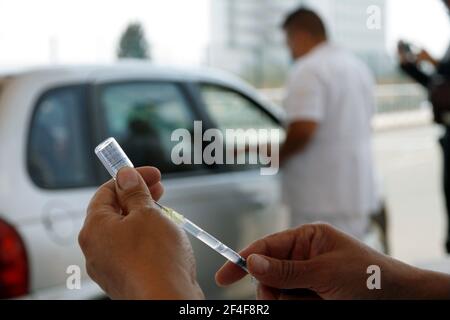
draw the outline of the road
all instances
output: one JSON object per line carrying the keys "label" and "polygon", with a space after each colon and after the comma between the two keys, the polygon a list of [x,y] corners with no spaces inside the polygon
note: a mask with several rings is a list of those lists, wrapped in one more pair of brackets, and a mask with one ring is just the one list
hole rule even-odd
{"label": "road", "polygon": [[420,263],[442,258],[444,254],[443,248],[446,220],[444,205],[441,188],[441,151],[437,141],[441,131],[437,126],[428,125],[416,127],[378,131],[374,134],[374,142],[375,157],[379,173],[382,179],[381,185],[388,204],[390,229],[389,236],[392,255],[397,258],[410,263]]}

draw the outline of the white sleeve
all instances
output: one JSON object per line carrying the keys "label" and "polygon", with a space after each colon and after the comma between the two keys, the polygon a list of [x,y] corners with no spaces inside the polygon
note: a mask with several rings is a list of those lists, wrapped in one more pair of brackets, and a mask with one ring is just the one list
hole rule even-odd
{"label": "white sleeve", "polygon": [[307,70],[303,69],[293,74],[289,81],[287,88],[287,94],[284,101],[284,106],[286,114],[286,119],[289,124],[297,120],[311,120],[319,123],[323,119],[325,111],[325,90],[317,74],[312,70]]}

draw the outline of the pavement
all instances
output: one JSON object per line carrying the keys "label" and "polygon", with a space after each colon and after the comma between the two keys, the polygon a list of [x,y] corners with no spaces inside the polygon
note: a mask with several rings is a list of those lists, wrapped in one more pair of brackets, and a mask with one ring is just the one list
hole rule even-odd
{"label": "pavement", "polygon": [[444,250],[445,230],[447,222],[444,207],[441,184],[442,161],[440,147],[437,140],[441,133],[441,129],[430,122],[424,122],[400,127],[374,131],[374,153],[378,171],[381,177],[382,190],[387,202],[390,227],[388,235],[391,249],[391,254],[395,257],[406,262],[420,265],[435,264],[446,256]]}

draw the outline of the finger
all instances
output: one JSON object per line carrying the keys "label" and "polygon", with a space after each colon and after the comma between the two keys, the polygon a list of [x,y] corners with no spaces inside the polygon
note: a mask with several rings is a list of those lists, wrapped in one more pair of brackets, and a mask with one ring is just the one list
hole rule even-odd
{"label": "finger", "polygon": [[164,190],[163,186],[161,182],[161,174],[159,170],[157,168],[153,167],[140,167],[136,169],[141,175],[149,189],[152,199],[156,200],[157,201],[160,199],[164,192]]}
{"label": "finger", "polygon": [[152,199],[156,200],[157,201],[160,199],[164,192],[164,188],[161,182],[158,182],[149,188],[149,190],[151,194]]}
{"label": "finger", "polygon": [[136,168],[136,169],[142,177],[143,178],[148,188],[153,199],[157,201],[161,198],[164,192],[164,188],[161,182],[161,173],[157,168],[153,167],[138,167],[140,168]]}
{"label": "finger", "polygon": [[92,198],[88,206],[87,211],[86,220],[97,217],[108,215],[114,215],[115,212],[119,216],[121,210],[118,204],[116,194],[115,188],[115,184],[113,180],[109,180],[101,186],[98,189]]}
{"label": "finger", "polygon": [[307,288],[315,286],[316,275],[319,271],[317,267],[313,267],[313,263],[309,260],[304,261],[298,260],[283,260],[256,254],[251,254],[247,260],[247,266],[249,271],[258,281],[267,286],[280,289]]}
{"label": "finger", "polygon": [[124,167],[119,170],[116,179],[116,191],[118,200],[125,216],[134,211],[139,211],[143,208],[149,208],[153,207],[153,201],[148,187],[141,175],[140,175],[136,169],[128,167]]}
{"label": "finger", "polygon": [[160,171],[156,168],[154,167],[146,166],[144,167],[139,167],[135,169],[140,173],[140,174],[149,188],[161,181],[161,175]]}
{"label": "finger", "polygon": [[[87,210],[87,216],[91,216],[93,214],[97,216],[106,215],[113,213],[120,215],[121,211],[116,193],[116,187],[114,181],[111,179],[99,187],[91,200]],[[160,182],[161,178],[161,173],[156,167],[141,167],[136,169],[140,174],[148,187],[152,197],[157,200],[162,196],[164,189]]]}
{"label": "finger", "polygon": [[151,194],[152,199],[156,200],[157,201],[160,199],[164,192],[164,190],[163,186],[161,182],[161,174],[159,170],[155,167],[146,166],[144,167],[139,167],[135,169],[140,173],[140,174],[144,180]]}
{"label": "finger", "polygon": [[[295,244],[296,236],[295,231],[299,234],[303,232],[299,229],[292,229],[277,233],[256,241],[240,252],[241,256],[245,258],[254,253],[266,255],[282,259],[286,259],[292,253],[292,249]],[[216,282],[219,286],[227,286],[243,278],[246,274],[241,268],[230,262],[227,262],[219,269],[215,276]]]}
{"label": "finger", "polygon": [[216,272],[215,277],[216,284],[221,287],[230,285],[246,276],[247,274],[242,268],[233,263],[229,262],[227,262]]}
{"label": "finger", "polygon": [[115,189],[115,184],[113,180],[109,180],[109,181],[100,186],[89,203],[85,220],[78,236],[78,241],[80,246],[83,251],[87,246],[92,235],[98,234],[97,229],[101,229],[109,222],[113,222],[121,219],[121,209],[118,205]]}

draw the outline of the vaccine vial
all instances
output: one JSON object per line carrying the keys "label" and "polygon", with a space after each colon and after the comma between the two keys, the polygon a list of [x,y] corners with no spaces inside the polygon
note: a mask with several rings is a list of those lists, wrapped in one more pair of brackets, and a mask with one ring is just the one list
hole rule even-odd
{"label": "vaccine vial", "polygon": [[98,145],[95,149],[95,153],[114,180],[119,170],[124,167],[134,167],[132,163],[118,143],[112,136]]}

